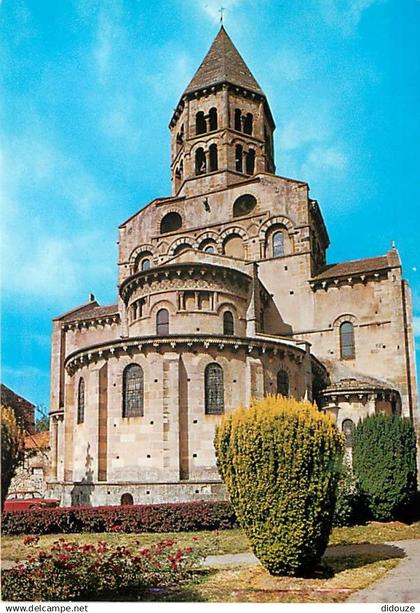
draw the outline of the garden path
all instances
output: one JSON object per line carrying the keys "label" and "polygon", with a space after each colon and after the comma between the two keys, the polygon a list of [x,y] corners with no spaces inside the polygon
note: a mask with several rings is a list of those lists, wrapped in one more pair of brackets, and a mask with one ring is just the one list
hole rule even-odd
{"label": "garden path", "polygon": [[404,551],[405,555],[397,566],[388,572],[385,577],[368,587],[356,593],[352,594],[346,602],[413,603],[420,603],[420,539],[413,540],[395,541],[388,544],[399,548]]}
{"label": "garden path", "polygon": [[[329,546],[324,554],[324,558],[359,554],[382,553],[389,557],[394,554],[397,558],[403,555],[398,565],[387,573],[385,577],[368,587],[352,594],[346,602],[413,603],[420,603],[420,539],[414,540],[395,541],[382,544],[362,544]],[[241,553],[213,556],[207,556],[203,565],[216,567],[250,565],[258,563],[257,558],[251,553]]]}

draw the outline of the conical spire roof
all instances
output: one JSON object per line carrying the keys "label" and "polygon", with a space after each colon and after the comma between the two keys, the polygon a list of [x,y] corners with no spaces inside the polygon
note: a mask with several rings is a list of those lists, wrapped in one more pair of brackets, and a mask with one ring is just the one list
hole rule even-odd
{"label": "conical spire roof", "polygon": [[222,25],[208,52],[185,91],[184,94],[192,93],[197,90],[206,88],[220,83],[227,82],[239,86],[257,93],[264,96],[263,92]]}

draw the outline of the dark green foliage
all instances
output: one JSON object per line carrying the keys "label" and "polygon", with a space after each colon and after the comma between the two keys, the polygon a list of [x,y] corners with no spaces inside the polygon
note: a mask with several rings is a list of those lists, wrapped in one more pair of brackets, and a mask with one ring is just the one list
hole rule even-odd
{"label": "dark green foliage", "polygon": [[337,497],[334,515],[333,525],[337,527],[350,526],[361,520],[361,501],[356,480],[349,465],[344,461],[337,491]]}
{"label": "dark green foliage", "polygon": [[343,439],[331,417],[323,414],[311,404],[277,396],[269,396],[259,401],[254,401],[249,409],[241,408],[225,416],[217,427],[215,442],[218,467],[228,491],[239,522],[249,539],[254,552],[264,566],[274,575],[298,575],[311,571],[319,562],[327,545],[332,526],[337,484],[340,474]]}
{"label": "dark green foliage", "polygon": [[1,408],[1,510],[3,510],[4,505],[10,485],[18,467],[24,461],[24,434],[20,427],[14,411],[10,408],[2,405]]}
{"label": "dark green foliage", "polygon": [[352,435],[353,447],[353,469],[361,495],[368,511],[375,520],[389,520],[397,517],[416,495],[417,485],[416,452],[416,439],[415,432],[410,420],[393,415],[383,415],[379,414],[370,416],[359,422],[355,428]]}

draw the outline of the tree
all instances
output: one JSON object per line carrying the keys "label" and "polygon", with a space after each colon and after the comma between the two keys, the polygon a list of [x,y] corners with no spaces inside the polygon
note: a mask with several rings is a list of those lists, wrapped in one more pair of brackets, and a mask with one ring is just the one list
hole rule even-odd
{"label": "tree", "polygon": [[224,416],[216,430],[215,445],[218,467],[229,494],[240,524],[249,538],[254,553],[271,574],[298,575],[313,569],[320,560],[326,548],[332,526],[337,486],[340,475],[344,443],[343,435],[339,432],[332,417],[322,413],[312,404],[278,396],[268,396],[261,400],[253,401],[249,408],[240,408]]}
{"label": "tree", "polygon": [[413,499],[417,491],[416,436],[414,428],[410,420],[396,415],[375,414],[367,417],[359,422],[354,429],[352,435],[352,451],[353,469],[363,501],[372,517],[378,520],[387,520],[395,518]]}
{"label": "tree", "polygon": [[23,462],[24,456],[24,434],[18,424],[14,411],[10,408],[2,405],[1,408],[1,511],[5,502],[10,484],[18,466]]}
{"label": "tree", "polygon": [[48,410],[45,405],[37,405],[36,410],[36,419],[35,424],[36,432],[43,432],[49,430],[49,417]]}

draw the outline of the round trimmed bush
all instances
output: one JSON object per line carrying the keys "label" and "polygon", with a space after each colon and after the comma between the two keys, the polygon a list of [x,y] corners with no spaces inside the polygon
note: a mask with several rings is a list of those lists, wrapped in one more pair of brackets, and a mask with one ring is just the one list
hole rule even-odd
{"label": "round trimmed bush", "polygon": [[379,414],[366,417],[355,426],[352,436],[352,453],[353,469],[364,503],[372,517],[377,520],[389,520],[398,516],[412,501],[417,491],[416,444],[415,430],[410,420],[394,415]]}
{"label": "round trimmed bush", "polygon": [[246,534],[255,554],[272,575],[296,575],[306,573],[315,567],[324,553],[332,527],[337,486],[340,474],[344,444],[343,435],[338,431],[333,418],[320,412],[315,405],[279,396],[268,396],[261,400],[253,401],[249,408],[240,408],[224,417],[216,429],[215,444],[218,467],[229,494],[239,522]]}

